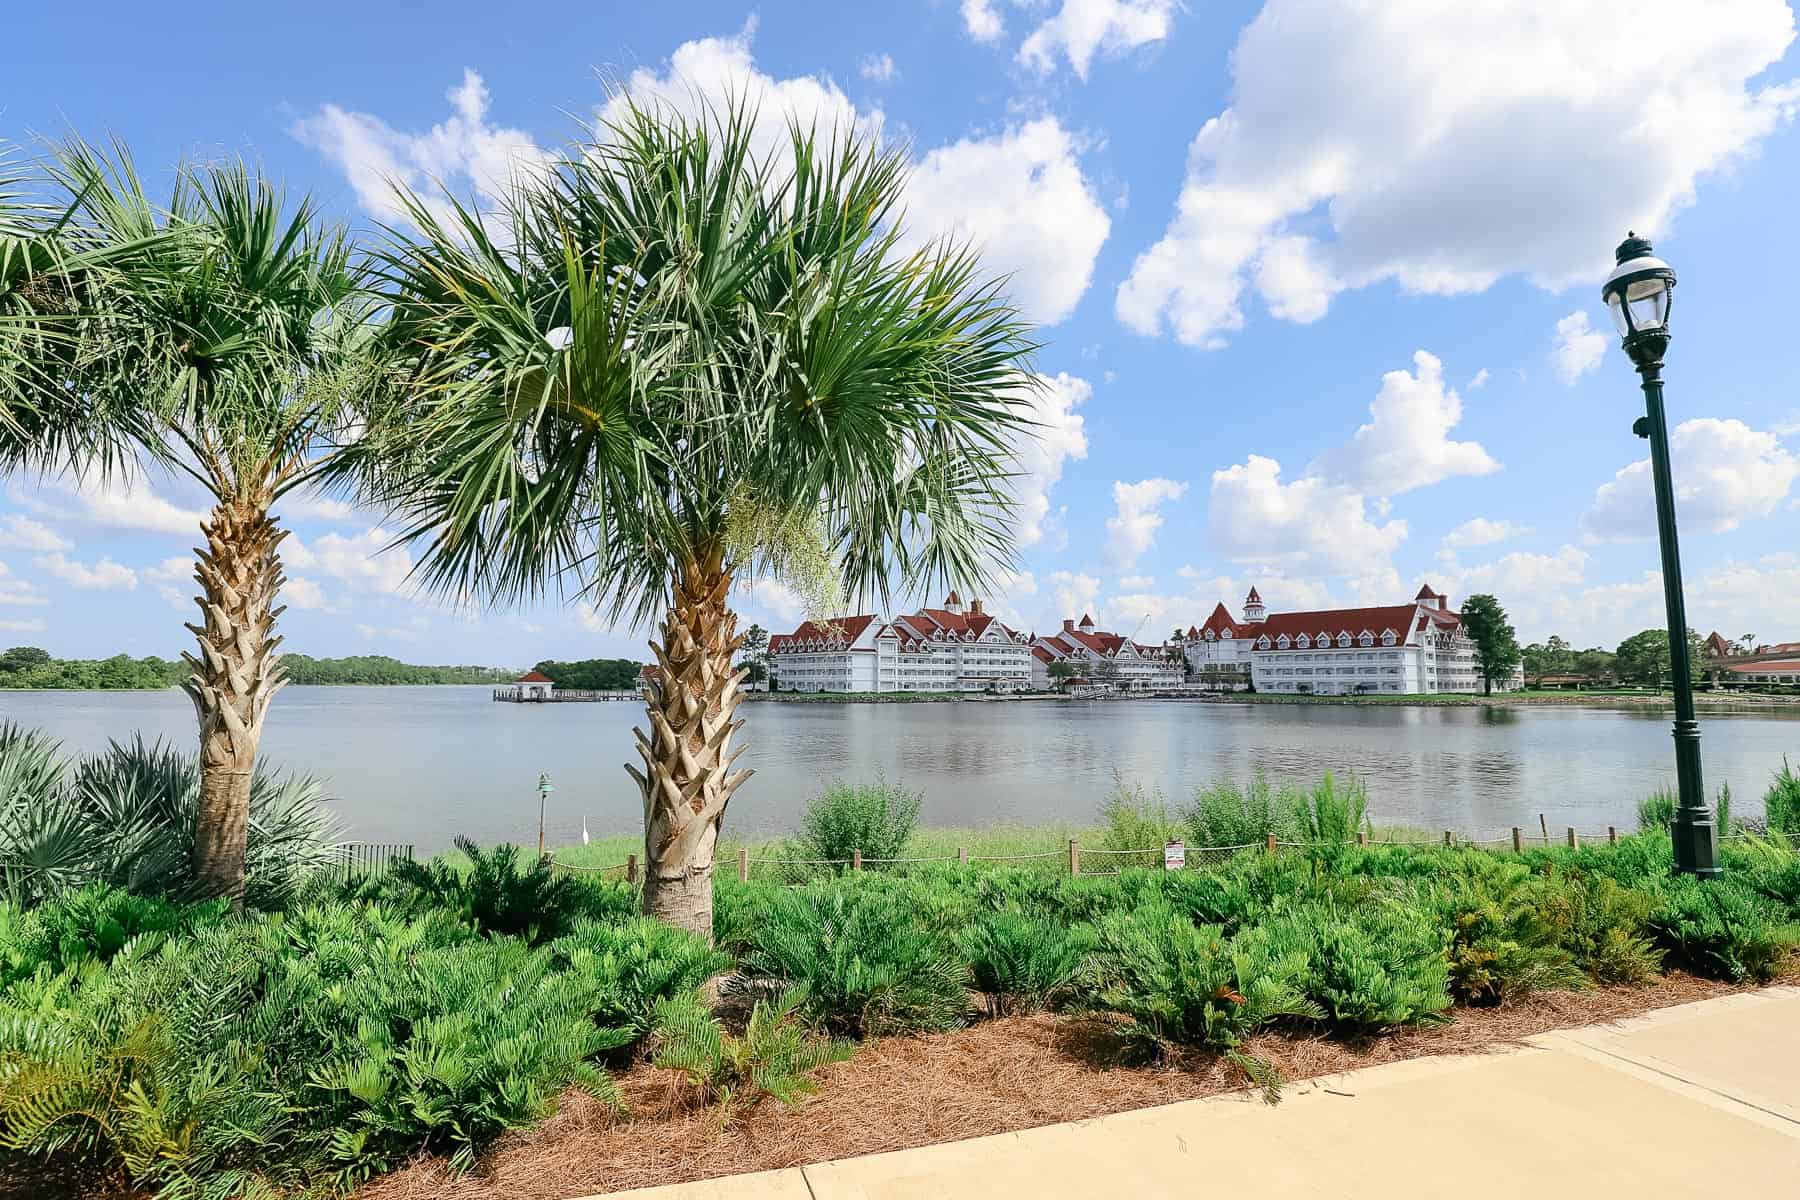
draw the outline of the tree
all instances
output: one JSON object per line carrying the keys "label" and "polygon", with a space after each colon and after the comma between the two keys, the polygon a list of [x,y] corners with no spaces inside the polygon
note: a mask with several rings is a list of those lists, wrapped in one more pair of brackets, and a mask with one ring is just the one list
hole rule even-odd
{"label": "tree", "polygon": [[796,125],[771,154],[758,150],[754,114],[737,105],[688,116],[629,105],[588,142],[520,181],[488,215],[401,194],[416,235],[398,235],[379,257],[399,378],[347,462],[368,501],[392,510],[429,586],[448,593],[519,597],[567,587],[615,622],[657,626],[651,643],[660,677],[646,687],[649,731],[636,732],[646,822],[644,910],[679,926],[710,934],[714,850],[726,806],[751,773],[733,768],[742,677],[731,664],[743,641],[728,600],[733,583],[775,577],[825,609],[839,587],[886,605],[890,587],[978,586],[1013,562],[1007,483],[1015,443],[1029,436],[1029,331],[969,250],[938,242],[907,251],[899,215],[907,157],[846,131],[827,141]]}
{"label": "tree", "polygon": [[[250,788],[257,748],[270,702],[284,682],[274,628],[282,576],[277,501],[310,481],[348,417],[352,361],[362,328],[359,283],[342,230],[323,227],[308,199],[290,207],[276,186],[241,164],[179,168],[168,204],[153,202],[123,147],[106,154],[74,138],[56,150],[47,170],[52,184],[68,197],[66,225],[85,246],[112,249],[69,295],[76,354],[47,357],[19,400],[24,417],[0,435],[6,467],[102,476],[129,471],[134,460],[183,474],[204,488],[214,505],[197,530],[203,540],[196,566],[202,624],[190,625],[199,653],[184,655],[199,726],[201,779],[194,867],[200,891],[242,901]],[[116,661],[105,677],[121,678]]]}
{"label": "tree", "polygon": [[1575,656],[1573,650],[1563,638],[1554,635],[1543,643],[1533,643],[1523,648],[1521,655],[1525,673],[1530,678],[1536,679],[1548,675],[1568,673],[1575,668]]}
{"label": "tree", "polygon": [[767,630],[757,624],[752,624],[743,637],[739,666],[745,673],[745,681],[752,685],[760,684],[766,681],[769,675],[768,648],[769,644],[769,635]]}
{"label": "tree", "polygon": [[1081,667],[1071,660],[1065,659],[1051,661],[1047,666],[1046,671],[1049,678],[1058,688],[1065,687],[1070,680],[1081,677]]}
{"label": "tree", "polygon": [[[1651,629],[1634,634],[1619,645],[1616,654],[1617,671],[1621,679],[1659,688],[1672,671],[1669,638],[1667,630]],[[1691,679],[1700,680],[1703,660],[1703,643],[1691,628],[1688,632],[1689,667]]]}
{"label": "tree", "polygon": [[1514,630],[1505,611],[1494,596],[1487,594],[1476,594],[1469,596],[1462,606],[1460,614],[1464,631],[1474,644],[1475,661],[1484,683],[1484,694],[1491,695],[1492,683],[1497,679],[1507,678],[1521,660],[1521,652],[1517,644]]}
{"label": "tree", "polygon": [[11,674],[47,665],[53,660],[48,652],[38,647],[25,646],[11,648],[0,654],[0,672]]}

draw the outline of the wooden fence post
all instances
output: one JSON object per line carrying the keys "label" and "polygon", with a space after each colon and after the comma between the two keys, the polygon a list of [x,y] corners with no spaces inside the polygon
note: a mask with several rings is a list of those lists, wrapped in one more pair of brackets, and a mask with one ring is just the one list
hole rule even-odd
{"label": "wooden fence post", "polygon": [[862,869],[862,853],[860,849],[853,849],[852,856],[852,870],[859,873]]}
{"label": "wooden fence post", "polygon": [[638,867],[637,856],[631,853],[628,857],[626,867],[626,879],[628,883],[635,884],[638,880]]}
{"label": "wooden fence post", "polygon": [[1522,835],[1520,827],[1512,827],[1511,832],[1512,849],[1516,854],[1522,850]]}
{"label": "wooden fence post", "polygon": [[1359,830],[1357,837],[1357,843],[1359,847],[1367,847],[1369,843],[1369,836],[1366,830]]}
{"label": "wooden fence post", "polygon": [[1444,844],[1446,848],[1452,847],[1454,843],[1453,831],[1447,830],[1444,833]]}
{"label": "wooden fence post", "polygon": [[968,851],[966,846],[958,846],[958,861],[960,866],[966,866],[968,863]]}
{"label": "wooden fence post", "polygon": [[1574,827],[1568,827],[1567,832],[1567,844],[1569,848],[1578,848],[1579,844],[1579,836]]}
{"label": "wooden fence post", "polygon": [[1069,871],[1071,876],[1080,876],[1080,849],[1078,839],[1069,839]]}
{"label": "wooden fence post", "polygon": [[740,847],[737,852],[738,881],[747,883],[749,879],[749,863],[747,847]]}
{"label": "wooden fence post", "polygon": [[1615,844],[1617,841],[1617,836],[1616,827],[1608,826],[1608,840],[1609,844]]}
{"label": "wooden fence post", "polygon": [[1266,848],[1269,853],[1275,853],[1277,849],[1277,835],[1273,832],[1269,832],[1266,838]]}

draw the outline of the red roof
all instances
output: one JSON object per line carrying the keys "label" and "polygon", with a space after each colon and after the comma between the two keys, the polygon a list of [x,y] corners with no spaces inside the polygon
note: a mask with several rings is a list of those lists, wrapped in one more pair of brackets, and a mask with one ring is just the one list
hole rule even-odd
{"label": "red roof", "polygon": [[[1392,630],[1400,643],[1405,642],[1418,608],[1416,604],[1405,605],[1275,614],[1245,634],[1269,638],[1272,644],[1284,633],[1293,640],[1304,633],[1311,639],[1322,633],[1335,640],[1339,633],[1348,633],[1354,641],[1365,629],[1379,640],[1385,631]],[[1432,622],[1449,629],[1461,622],[1455,613],[1432,611],[1419,617],[1420,627]]]}
{"label": "red roof", "polygon": [[770,636],[769,651],[774,652],[786,649],[788,642],[817,640],[829,644],[840,642],[845,645],[852,644],[875,619],[872,614],[831,618],[823,622],[805,621],[791,634]]}
{"label": "red roof", "polygon": [[1774,674],[1800,674],[1800,658],[1731,665],[1724,669],[1733,673],[1744,674],[1769,673]]}
{"label": "red roof", "polygon": [[555,683],[551,678],[534,669],[519,677],[515,682],[522,683]]}
{"label": "red roof", "polygon": [[1242,628],[1242,623],[1234,620],[1223,604],[1219,603],[1201,627],[1200,631],[1202,635],[1206,632],[1212,632],[1215,638],[1223,637],[1225,630],[1230,629],[1235,637]]}
{"label": "red roof", "polygon": [[1246,603],[1261,603],[1261,599],[1256,587],[1252,586],[1246,598]]}

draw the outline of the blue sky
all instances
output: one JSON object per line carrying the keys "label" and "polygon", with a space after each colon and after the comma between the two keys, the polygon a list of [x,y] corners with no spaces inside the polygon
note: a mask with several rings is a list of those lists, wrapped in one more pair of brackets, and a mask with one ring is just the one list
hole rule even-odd
{"label": "blue sky", "polygon": [[[248,156],[357,227],[387,215],[384,178],[439,179],[479,201],[517,164],[569,137],[608,102],[605,83],[679,104],[694,93],[755,92],[771,122],[790,112],[904,141],[916,162],[907,211],[917,235],[971,238],[1041,326],[1044,442],[1022,452],[1022,563],[995,606],[1026,629],[1089,610],[1108,627],[1161,634],[1258,585],[1273,610],[1405,600],[1426,580],[1453,597],[1491,590],[1512,610],[1522,636],[1608,645],[1661,619],[1645,445],[1628,432],[1641,400],[1596,291],[1627,225],[1649,234],[1680,275],[1668,379],[1691,617],[1702,630],[1800,640],[1800,395],[1793,363],[1792,198],[1800,189],[1794,14],[1780,0],[1569,0],[1521,22],[1522,3],[1326,0],[1183,4],[1168,0],[899,0],[879,6],[818,3],[622,5],[348,4],[187,4],[177,22],[136,5],[90,2],[79,21],[41,4],[14,14],[0,64],[0,139],[76,131],[124,137],[152,178],[185,157]],[[196,495],[154,476],[123,493],[12,479],[0,501],[0,643],[36,643],[64,655],[177,652]],[[315,654],[388,652],[417,661],[499,662],[640,652],[642,637],[566,607],[456,614],[413,595],[375,517],[333,503],[290,505],[288,647]],[[784,630],[801,616],[790,592],[765,584],[738,597],[745,615]]]}

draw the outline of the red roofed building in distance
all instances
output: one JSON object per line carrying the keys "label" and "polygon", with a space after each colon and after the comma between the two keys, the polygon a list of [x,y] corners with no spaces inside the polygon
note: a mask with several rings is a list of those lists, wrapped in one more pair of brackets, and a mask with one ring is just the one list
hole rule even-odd
{"label": "red roofed building in distance", "polygon": [[886,622],[871,614],[803,622],[793,633],[772,635],[769,644],[770,672],[782,690],[807,692],[1016,691],[1031,687],[1031,642],[1027,635],[1011,629],[983,609],[982,601],[974,598],[966,605],[953,590],[938,608],[927,607]]}
{"label": "red roofed building in distance", "polygon": [[1072,662],[1090,684],[1105,684],[1119,691],[1137,692],[1165,690],[1183,685],[1186,671],[1179,648],[1170,644],[1148,645],[1118,634],[1098,629],[1090,615],[1084,613],[1080,620],[1064,619],[1059,632],[1032,640],[1032,683],[1037,690],[1047,690],[1053,685],[1049,667],[1056,662]]}
{"label": "red roofed building in distance", "polygon": [[519,700],[549,700],[553,697],[555,686],[553,679],[534,669],[517,678],[515,682]]}
{"label": "red roofed building in distance", "polygon": [[[1247,662],[1256,691],[1322,695],[1472,693],[1483,691],[1473,647],[1447,597],[1426,584],[1410,603],[1373,607],[1267,614],[1254,587],[1246,599],[1243,619],[1234,623],[1222,604],[1199,630],[1199,647],[1191,639],[1186,647],[1190,664]],[[1495,681],[1494,690],[1511,690],[1523,686],[1522,672],[1516,668],[1511,678]]]}
{"label": "red roofed building in distance", "polygon": [[1203,687],[1220,690],[1243,690],[1249,686],[1252,674],[1253,629],[1266,621],[1266,609],[1256,589],[1252,587],[1245,599],[1242,618],[1235,618],[1221,601],[1200,627],[1190,627],[1182,644],[1189,675]]}

